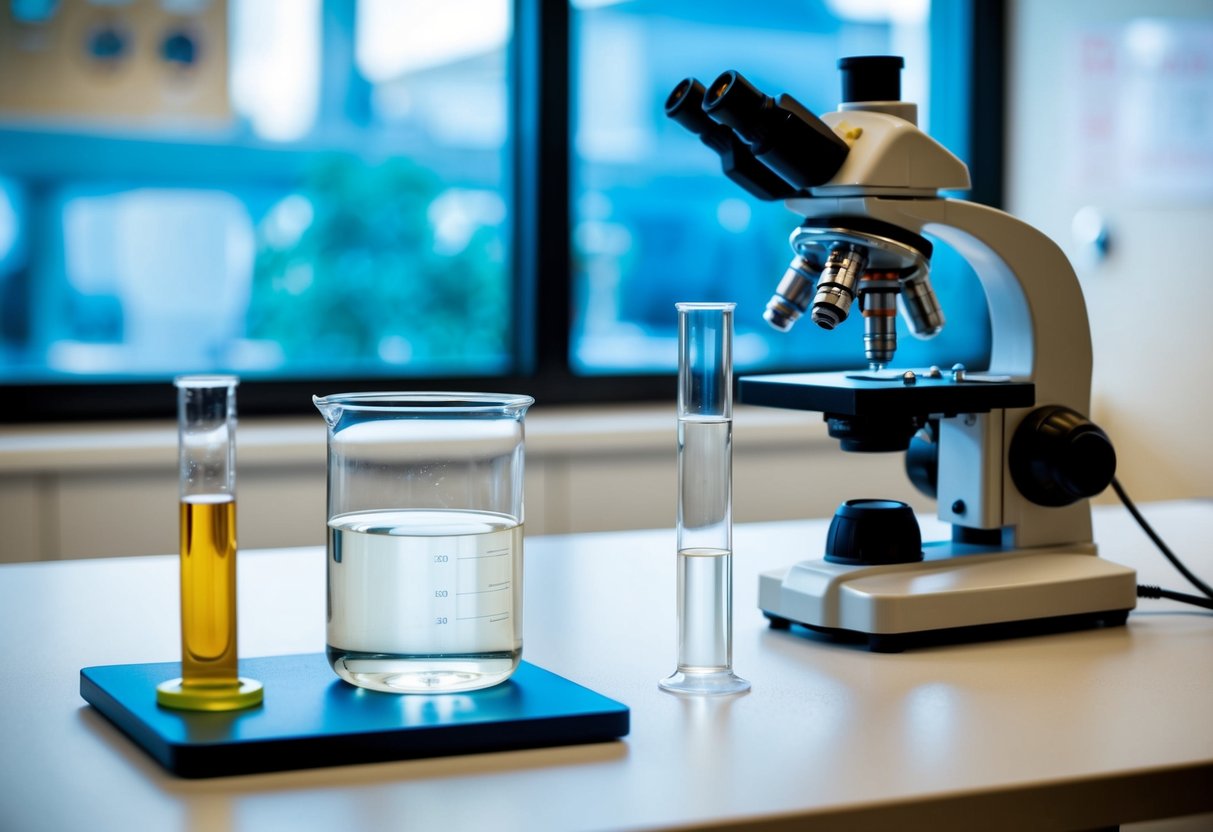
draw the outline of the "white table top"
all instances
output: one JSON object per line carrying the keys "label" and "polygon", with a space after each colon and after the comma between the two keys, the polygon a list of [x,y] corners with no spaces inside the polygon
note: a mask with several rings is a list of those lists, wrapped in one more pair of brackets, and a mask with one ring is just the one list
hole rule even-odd
{"label": "white table top", "polygon": [[[757,574],[821,550],[825,522],[744,525],[736,528],[734,668],[754,684],[750,694],[716,700],[678,697],[658,690],[656,680],[672,671],[676,655],[674,534],[668,530],[527,539],[524,657],[632,707],[632,733],[621,742],[190,781],[170,776],[78,697],[81,666],[179,660],[176,556],[1,566],[0,587],[5,633],[0,648],[0,829],[296,830],[361,828],[526,829],[732,828],[757,823],[764,829],[854,828],[1078,828],[1213,810],[1213,614],[1167,601],[1142,601],[1126,627],[880,655],[802,634],[771,631],[756,608]],[[240,654],[245,657],[321,651],[324,643],[324,563],[320,548],[240,553]],[[1199,575],[1213,576],[1213,501],[1148,505],[1147,517]],[[1140,569],[1139,581],[1190,590],[1119,507],[1096,511],[1096,535],[1105,556]],[[940,526],[929,520],[923,537],[938,537]]]}

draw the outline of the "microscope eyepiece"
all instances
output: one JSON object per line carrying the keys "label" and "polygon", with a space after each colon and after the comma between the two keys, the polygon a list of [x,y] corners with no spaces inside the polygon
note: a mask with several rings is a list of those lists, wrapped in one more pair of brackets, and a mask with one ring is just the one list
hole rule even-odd
{"label": "microscope eyepiece", "polygon": [[664,106],[666,115],[680,125],[696,135],[718,132],[718,125],[709,118],[703,110],[705,91],[703,84],[694,78],[685,78],[675,87],[668,96]]}
{"label": "microscope eyepiece", "polygon": [[704,108],[706,91],[702,83],[693,78],[686,78],[677,84],[667,98],[664,107],[666,115],[688,131],[698,136],[702,142],[720,156],[725,175],[757,198],[770,201],[789,198],[795,194],[797,189],[755,158],[751,151],[732,129],[715,121],[707,115]]}
{"label": "microscope eyepiece", "polygon": [[853,56],[843,58],[838,61],[842,82],[842,103],[850,103],[872,101],[900,101],[900,74],[904,64],[904,58],[896,56]]}
{"label": "microscope eyepiece", "polygon": [[770,119],[763,117],[763,109],[776,107],[774,100],[760,91],[738,72],[731,70],[719,75],[707,91],[703,103],[703,110],[715,120],[737,131],[750,142],[760,141],[769,129]]}
{"label": "microscope eyepiece", "polygon": [[713,120],[732,129],[744,141],[757,159],[797,189],[802,190],[827,182],[842,165],[850,148],[829,126],[790,96],[782,95],[778,101],[763,93],[736,71],[723,72],[707,89],[702,108]]}

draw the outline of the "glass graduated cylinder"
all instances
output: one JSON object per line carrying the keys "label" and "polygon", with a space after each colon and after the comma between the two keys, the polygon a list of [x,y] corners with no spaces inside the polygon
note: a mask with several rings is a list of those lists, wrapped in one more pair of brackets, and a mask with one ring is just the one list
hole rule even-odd
{"label": "glass graduated cylinder", "polygon": [[688,416],[678,419],[678,457],[680,486],[678,509],[678,549],[708,549],[731,550],[731,501],[732,419],[719,416]]}
{"label": "glass graduated cylinder", "polygon": [[729,694],[747,691],[750,683],[734,674],[731,667],[732,579],[731,501],[732,451],[732,319],[735,303],[677,303],[679,328],[678,407],[677,603],[679,656],[676,671],[658,682],[661,689],[680,694]]}
{"label": "glass graduated cylinder", "polygon": [[510,516],[486,511],[413,509],[365,511],[339,515],[329,520],[327,653],[335,672],[351,683],[373,689],[397,692],[434,692],[471,690],[503,682],[517,667],[521,652],[522,525]]}
{"label": "glass graduated cylinder", "polygon": [[681,619],[679,629],[679,671],[686,673],[717,673],[731,669],[731,552],[725,549],[691,548],[678,551],[678,601]]}
{"label": "glass graduated cylinder", "polygon": [[732,420],[717,416],[693,416],[679,419],[678,430],[680,477],[678,544],[679,671],[696,673],[726,671],[731,667],[731,461]]}

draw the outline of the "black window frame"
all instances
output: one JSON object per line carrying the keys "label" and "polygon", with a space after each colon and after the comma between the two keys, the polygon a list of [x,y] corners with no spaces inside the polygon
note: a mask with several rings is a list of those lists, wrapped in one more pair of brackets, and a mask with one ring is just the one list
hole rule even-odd
{"label": "black window frame", "polygon": [[[570,370],[569,352],[572,310],[573,261],[571,246],[571,144],[572,10],[565,0],[513,0],[513,35],[510,42],[512,195],[514,234],[512,259],[515,371],[510,375],[442,377],[315,378],[243,381],[238,395],[242,416],[280,416],[312,413],[311,395],[382,389],[495,390],[530,394],[540,405],[673,400],[676,391],[673,373],[581,377]],[[962,23],[969,28],[969,150],[973,187],[966,198],[1000,208],[1003,197],[1007,9],[1005,0],[970,0]],[[0,424],[169,418],[175,413],[175,390],[167,380],[152,382],[96,382],[0,384],[5,405],[0,411]]]}

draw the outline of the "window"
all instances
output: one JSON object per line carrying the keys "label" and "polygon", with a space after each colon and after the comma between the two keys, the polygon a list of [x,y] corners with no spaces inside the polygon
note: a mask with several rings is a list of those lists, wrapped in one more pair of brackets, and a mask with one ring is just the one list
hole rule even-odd
{"label": "window", "polygon": [[[672,304],[683,300],[736,302],[734,360],[739,371],[826,369],[863,364],[862,323],[855,314],[833,333],[802,322],[787,333],[775,332],[761,315],[790,259],[789,234],[799,222],[780,202],[760,202],[721,175],[720,159],[691,134],[663,116],[664,98],[684,76],[696,77],[707,86],[724,70],[737,69],[769,96],[787,92],[818,114],[835,109],[841,88],[836,60],[847,55],[903,55],[902,99],[918,102],[923,129],[966,118],[967,101],[934,100],[931,73],[962,70],[963,50],[948,54],[946,42],[931,53],[931,8],[927,0],[795,2],[733,3],[603,3],[581,0],[574,15],[575,69],[573,173],[574,316],[571,355],[574,369],[586,375],[672,371],[676,366],[676,322]],[[933,280],[950,321],[929,348],[903,336],[897,360],[906,366],[928,365],[935,354],[973,366],[983,361],[989,342],[981,290],[967,266],[951,251],[940,251],[933,259]]]}
{"label": "window", "polygon": [[[680,78],[737,68],[770,93],[789,92],[819,113],[835,107],[838,57],[849,53],[905,54],[904,96],[920,101],[925,127],[964,157],[969,150],[971,31],[967,5],[843,0],[736,5],[653,1],[549,3],[503,0],[182,0],[169,4],[12,3],[0,11],[0,76],[22,81],[0,86],[0,388],[7,390],[5,420],[172,414],[172,375],[223,370],[240,374],[242,413],[307,411],[311,392],[392,387],[497,388],[532,393],[544,401],[671,396],[676,300],[736,300],[738,370],[805,369],[861,363],[862,336],[801,325],[789,335],[767,330],[760,313],[790,256],[786,237],[798,220],[780,204],[755,201],[722,176],[715,156],[661,114],[665,97]],[[980,291],[955,257],[939,251],[933,273],[950,322],[942,336],[949,358],[980,366],[988,346]],[[921,350],[906,338],[898,360],[913,364]]]}

